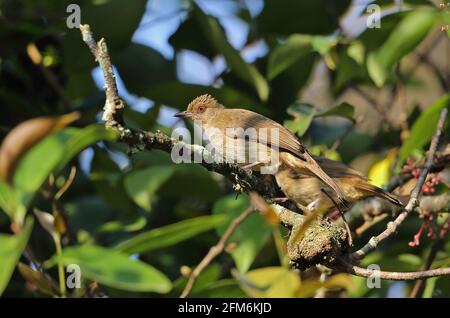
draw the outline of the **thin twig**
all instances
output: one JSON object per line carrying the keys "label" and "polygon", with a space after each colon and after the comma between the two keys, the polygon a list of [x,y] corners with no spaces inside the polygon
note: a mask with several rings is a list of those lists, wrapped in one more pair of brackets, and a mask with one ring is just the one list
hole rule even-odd
{"label": "thin twig", "polygon": [[426,163],[414,188],[411,193],[409,201],[404,209],[397,217],[394,221],[388,223],[388,225],[386,229],[376,237],[372,237],[367,244],[357,251],[351,254],[351,259],[359,260],[366,256],[370,252],[377,247],[379,243],[386,239],[396,232],[397,229],[411,212],[420,204],[418,198],[421,192],[421,189],[424,182],[432,165],[439,141],[441,135],[443,130],[447,114],[447,110],[445,107],[441,112],[436,131],[431,143]]}
{"label": "thin twig", "polygon": [[406,91],[401,72],[401,68],[400,63],[398,63],[395,71],[397,77],[396,90],[399,101],[400,107],[400,120],[401,132],[400,136],[402,141],[404,141],[408,138],[409,134],[408,117],[408,108],[406,96]]}
{"label": "thin twig", "polygon": [[250,215],[255,211],[252,206],[250,206],[231,222],[231,223],[216,245],[212,246],[207,254],[191,273],[189,277],[188,281],[183,291],[180,296],[180,298],[186,298],[191,291],[194,285],[197,278],[200,274],[212,261],[216,257],[221,254],[225,247],[225,244],[230,237],[238,226]]}
{"label": "thin twig", "polygon": [[379,277],[380,279],[393,280],[414,280],[439,276],[450,275],[450,267],[437,269],[414,272],[395,272],[385,271],[370,269],[363,268],[352,264],[340,259],[336,265],[336,269],[353,275],[364,277]]}
{"label": "thin twig", "polygon": [[381,108],[377,100],[360,88],[355,84],[352,81],[349,86],[353,91],[357,93],[363,98],[371,105],[373,109],[377,111],[382,118],[386,120],[387,116],[386,110]]}

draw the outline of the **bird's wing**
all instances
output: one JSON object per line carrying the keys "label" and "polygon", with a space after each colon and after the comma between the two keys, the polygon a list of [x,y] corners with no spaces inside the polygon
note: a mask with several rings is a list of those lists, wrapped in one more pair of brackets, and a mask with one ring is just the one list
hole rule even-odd
{"label": "bird's wing", "polygon": [[[226,112],[226,116],[230,116],[233,128],[242,128],[245,130],[249,128],[256,128],[256,135],[247,135],[247,139],[255,141],[276,147],[280,150],[287,151],[304,160],[304,154],[306,150],[304,146],[298,138],[282,125],[264,116],[248,110],[240,109],[228,109],[233,111],[232,113]],[[231,131],[226,130],[226,134],[230,137],[237,138],[244,138],[240,136]],[[262,133],[262,128],[267,128],[267,133]],[[277,129],[276,132],[271,129]]]}
{"label": "bird's wing", "polygon": [[353,169],[341,162],[333,160],[323,157],[316,156],[312,156],[314,159],[329,176],[333,178],[347,178],[349,177],[361,179],[366,181],[369,180],[359,172]]}

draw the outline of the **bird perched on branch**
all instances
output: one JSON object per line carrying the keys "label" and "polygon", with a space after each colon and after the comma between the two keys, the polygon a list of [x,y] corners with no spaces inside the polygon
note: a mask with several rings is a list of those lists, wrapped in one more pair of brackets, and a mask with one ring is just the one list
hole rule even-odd
{"label": "bird perched on branch", "polygon": [[[302,211],[309,212],[315,211],[324,212],[335,206],[336,196],[327,184],[318,179],[306,169],[299,169],[295,170],[282,164],[275,175],[278,184],[287,197],[294,202]],[[374,185],[370,184],[368,179],[363,176],[357,171],[340,162],[320,157],[313,157],[315,160],[325,172],[328,175],[335,181],[344,194],[349,203],[352,203],[367,197],[379,197],[386,200],[395,205],[402,206],[402,203],[393,195]]]}
{"label": "bird perched on branch", "polygon": [[320,166],[308,152],[306,148],[296,136],[280,124],[260,114],[244,109],[227,109],[210,95],[202,95],[193,100],[188,106],[186,110],[175,115],[176,117],[189,118],[202,128],[214,148],[226,161],[239,164],[244,168],[251,168],[255,170],[261,170],[265,168],[271,173],[275,173],[280,166],[287,167],[293,171],[302,174],[306,171],[314,182],[320,182],[332,190],[336,198],[336,202],[345,206],[347,201],[343,192],[340,187]]}

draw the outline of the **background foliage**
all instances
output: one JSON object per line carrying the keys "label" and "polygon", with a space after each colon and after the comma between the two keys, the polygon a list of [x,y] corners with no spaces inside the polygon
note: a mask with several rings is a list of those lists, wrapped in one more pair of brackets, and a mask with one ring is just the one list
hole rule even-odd
{"label": "background foliage", "polygon": [[[400,6],[392,1],[375,1],[382,9],[381,28],[367,28],[369,1],[216,0],[212,1],[95,0],[75,1],[5,1],[0,3],[0,102],[1,108],[0,131],[3,141],[15,126],[29,119],[44,116],[59,116],[47,121],[28,123],[9,135],[8,156],[3,143],[0,171],[5,180],[0,183],[0,293],[5,297],[59,296],[65,289],[58,283],[65,266],[75,263],[82,267],[82,289],[64,291],[69,296],[118,296],[159,297],[178,296],[186,282],[186,266],[195,266],[217,240],[231,220],[249,205],[245,194],[238,197],[224,178],[194,164],[173,164],[168,154],[158,151],[140,152],[129,157],[125,145],[115,142],[116,136],[103,128],[99,117],[104,100],[98,69],[78,30],[66,27],[66,5],[76,2],[81,6],[81,23],[89,23],[96,36],[106,38],[113,62],[121,80],[119,89],[129,106],[124,113],[128,126],[171,133],[172,128],[190,124],[172,120],[172,114],[200,94],[211,93],[226,106],[253,109],[283,123],[307,143],[312,151],[351,164],[381,186],[410,158],[420,159],[434,132],[439,110],[450,105],[449,32],[440,30],[450,19],[448,10],[426,0],[406,1]],[[412,283],[382,282],[381,288],[368,289],[364,280],[344,274],[334,275],[322,283],[317,268],[301,274],[289,270],[284,249],[287,231],[255,213],[233,233],[228,252],[218,257],[200,276],[191,295],[209,297],[310,297],[326,290],[339,297],[402,297],[408,295]],[[408,245],[423,221],[414,215],[403,225],[398,235],[364,260],[363,265],[376,263],[386,270],[420,270],[434,240],[424,234],[419,246]],[[424,297],[450,297],[449,278],[428,279]],[[435,266],[449,265],[450,243],[436,257]],[[385,226],[386,219],[357,239],[356,246]],[[438,229],[442,221],[437,217],[434,226]],[[449,191],[443,184],[437,191]],[[345,133],[341,143],[334,142]]]}

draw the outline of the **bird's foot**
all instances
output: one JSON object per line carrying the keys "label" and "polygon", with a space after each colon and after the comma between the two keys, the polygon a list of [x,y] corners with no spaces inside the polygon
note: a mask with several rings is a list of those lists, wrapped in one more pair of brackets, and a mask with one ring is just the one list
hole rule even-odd
{"label": "bird's foot", "polygon": [[283,203],[288,201],[290,199],[286,197],[280,197],[278,198],[273,198],[271,199],[273,203]]}

